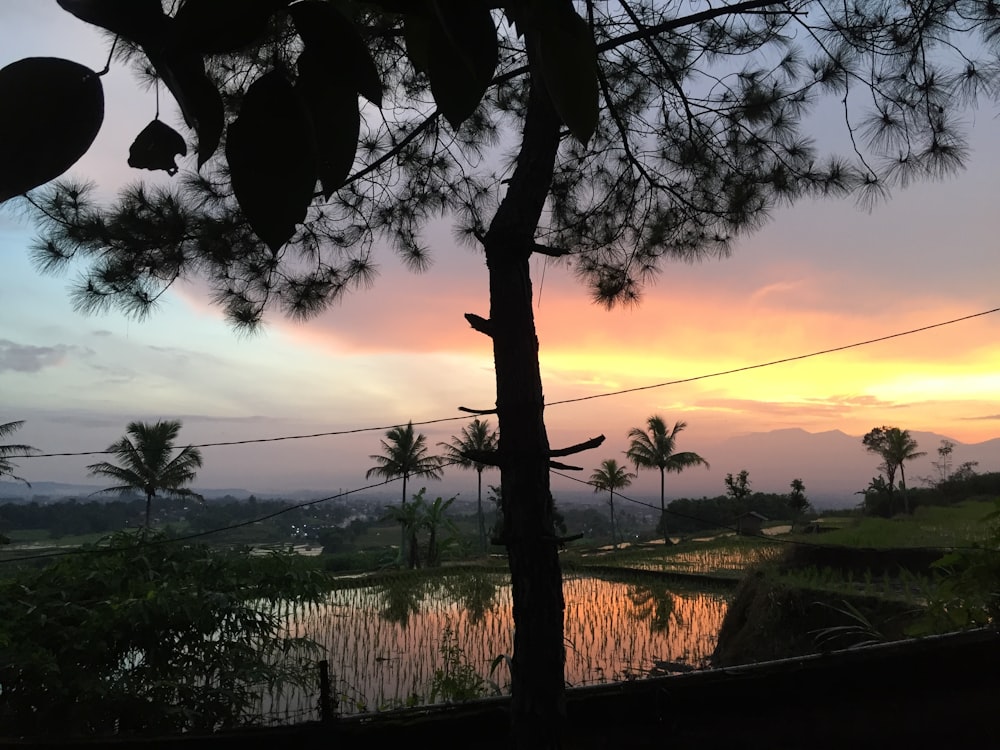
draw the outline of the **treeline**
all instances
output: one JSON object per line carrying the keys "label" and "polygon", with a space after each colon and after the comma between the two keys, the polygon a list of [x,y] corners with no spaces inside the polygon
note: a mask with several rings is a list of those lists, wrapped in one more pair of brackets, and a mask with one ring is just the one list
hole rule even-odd
{"label": "treeline", "polygon": [[[0,533],[25,530],[47,530],[51,538],[98,533],[109,533],[142,526],[145,509],[145,499],[137,498],[83,501],[70,499],[53,502],[0,502]],[[156,524],[198,533],[244,524],[286,509],[291,503],[285,500],[243,500],[228,497],[203,503],[171,498],[160,498],[155,502],[154,520]],[[342,523],[358,511],[354,504],[331,503],[326,505],[293,509],[254,525],[254,535],[268,542],[292,538],[315,538],[320,527]]]}
{"label": "treeline", "polygon": [[696,499],[682,498],[667,503],[667,521],[670,533],[693,533],[724,528],[735,528],[737,518],[745,512],[755,512],[772,521],[792,521],[796,513],[790,508],[788,495],[756,492],[742,498],[735,498],[730,495],[721,495],[716,497]]}
{"label": "treeline", "polygon": [[100,501],[94,500],[83,502],[74,499],[42,504],[35,501],[26,503],[8,502],[0,504],[0,532],[43,529],[49,531],[53,538],[70,535],[112,532],[140,525],[143,516],[145,501],[139,498],[127,500]]}

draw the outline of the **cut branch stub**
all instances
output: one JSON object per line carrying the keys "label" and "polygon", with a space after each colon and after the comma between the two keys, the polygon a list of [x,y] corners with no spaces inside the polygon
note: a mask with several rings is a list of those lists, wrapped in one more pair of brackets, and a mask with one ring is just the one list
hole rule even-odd
{"label": "cut branch stub", "polygon": [[501,466],[501,460],[499,452],[494,450],[469,450],[467,451],[461,451],[461,455],[474,463],[497,467]]}
{"label": "cut branch stub", "polygon": [[560,463],[562,462],[551,461],[551,459],[548,463],[549,467],[553,469],[571,471],[582,471],[584,468],[576,466]]}
{"label": "cut branch stub", "polygon": [[101,127],[104,116],[103,88],[98,74],[85,66],[62,58],[34,57],[16,61],[0,70],[0,203],[58,177],[69,168],[89,149]]}
{"label": "cut branch stub", "polygon": [[471,313],[466,313],[464,316],[470,326],[475,330],[487,336],[492,337],[493,333],[493,329],[491,321],[478,315]]}
{"label": "cut branch stub", "polygon": [[545,255],[551,257],[563,257],[572,254],[572,251],[564,248],[555,248],[537,243],[533,243],[532,252]]}
{"label": "cut branch stub", "polygon": [[463,412],[480,415],[484,415],[497,414],[497,408],[485,409],[476,409],[468,407],[463,406],[459,406],[458,410]]}
{"label": "cut branch stub", "polygon": [[605,435],[600,435],[584,442],[560,449],[553,449],[549,451],[549,456],[565,456],[577,453],[598,447],[605,441]]}
{"label": "cut branch stub", "polygon": [[158,119],[154,119],[138,135],[130,148],[128,162],[129,166],[139,169],[162,170],[172,175],[178,171],[174,157],[187,155],[187,148],[183,137],[175,130]]}
{"label": "cut branch stub", "polygon": [[226,147],[233,192],[252,230],[275,252],[293,236],[297,224],[304,220],[314,193],[317,177],[315,139],[310,118],[290,82],[278,71],[271,71],[253,83],[245,95],[239,117],[229,126]]}

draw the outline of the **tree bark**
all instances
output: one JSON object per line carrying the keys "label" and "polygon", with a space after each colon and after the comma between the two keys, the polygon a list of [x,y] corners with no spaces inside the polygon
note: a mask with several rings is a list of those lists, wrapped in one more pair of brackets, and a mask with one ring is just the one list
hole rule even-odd
{"label": "tree bark", "polygon": [[480,545],[480,554],[485,557],[487,554],[487,544],[485,523],[482,505],[482,469],[477,467],[477,515]]}
{"label": "tree bark", "polygon": [[544,421],[544,403],[533,309],[529,262],[535,234],[551,182],[560,134],[560,122],[537,75],[532,80],[519,158],[505,194],[484,239],[490,282],[490,315],[496,375],[501,491],[504,509],[504,532],[512,583],[514,630],[511,715],[512,737],[517,748],[558,748],[565,712],[563,620],[564,603],[549,477],[549,446]]}

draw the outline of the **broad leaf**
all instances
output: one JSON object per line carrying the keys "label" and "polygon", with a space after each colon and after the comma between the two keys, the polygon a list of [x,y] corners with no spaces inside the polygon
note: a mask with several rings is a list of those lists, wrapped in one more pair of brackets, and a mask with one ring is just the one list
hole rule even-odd
{"label": "broad leaf", "polygon": [[186,48],[202,54],[215,54],[231,52],[245,48],[262,37],[266,32],[272,16],[280,9],[288,5],[289,0],[185,0],[175,15],[174,33],[178,44]]}
{"label": "broad leaf", "polygon": [[360,128],[360,115],[356,91],[335,76],[329,75],[323,60],[308,47],[300,56],[298,62],[299,76],[295,87],[305,103],[313,124],[317,147],[317,173],[327,200],[341,186],[349,175],[354,164]]}
{"label": "broad leaf", "polygon": [[333,5],[322,0],[304,0],[290,6],[289,10],[299,34],[309,52],[324,60],[323,64],[329,66],[328,75],[341,78],[363,96],[377,106],[381,107],[383,92],[379,74],[368,48],[354,23]]}
{"label": "broad leaf", "polygon": [[133,168],[156,170],[163,170],[172,175],[178,171],[174,158],[178,155],[187,155],[187,148],[183,137],[175,130],[158,119],[154,119],[138,135],[130,148],[128,163]]}
{"label": "broad leaf", "polygon": [[293,87],[280,71],[270,71],[250,86],[243,100],[240,115],[228,128],[226,150],[234,194],[250,226],[274,253],[294,235],[295,225],[303,221],[314,193],[317,177],[315,140],[311,121]]}
{"label": "broad leaf", "polygon": [[430,31],[431,26],[427,17],[413,13],[406,15],[404,22],[404,38],[407,55],[415,70],[426,74],[429,66]]}
{"label": "broad leaf", "polygon": [[0,203],[57,177],[74,164],[90,147],[102,125],[104,114],[103,88],[98,74],[81,64],[59,58],[37,57],[22,59],[0,69]]}
{"label": "broad leaf", "polygon": [[81,20],[100,27],[140,44],[148,44],[161,39],[166,31],[168,19],[163,12],[160,0],[57,0],[61,7]]}
{"label": "broad leaf", "polygon": [[589,141],[597,126],[599,110],[599,88],[597,76],[597,52],[591,28],[569,5],[556,7],[565,9],[540,18],[537,45],[538,56],[544,81],[556,110],[573,135],[584,145]]}
{"label": "broad leaf", "polygon": [[495,25],[489,7],[453,0],[432,0],[434,12],[430,18],[430,32],[428,49],[427,72],[435,102],[452,127],[456,128],[475,111],[492,80],[498,60],[498,50]]}
{"label": "broad leaf", "polygon": [[214,154],[218,147],[225,124],[224,107],[220,94],[205,72],[204,63],[200,55],[174,47],[170,47],[163,50],[145,48],[146,54],[158,74],[173,95],[179,106],[186,123],[195,131],[198,137],[198,169]]}

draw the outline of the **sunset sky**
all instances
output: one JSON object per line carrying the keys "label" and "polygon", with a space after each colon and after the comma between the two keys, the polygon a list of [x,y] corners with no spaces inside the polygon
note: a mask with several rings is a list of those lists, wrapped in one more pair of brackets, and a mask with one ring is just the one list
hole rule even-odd
{"label": "sunset sky", "polygon": [[[604,447],[575,457],[589,471],[607,457],[623,458],[627,431],[655,413],[689,423],[678,448],[704,453],[728,436],[788,427],[859,435],[881,423],[936,432],[968,444],[1000,437],[1000,313],[803,361],[567,404],[557,402],[692,378],[882,337],[1000,307],[1000,265],[995,217],[1000,203],[1000,127],[993,104],[968,114],[973,148],[968,170],[946,181],[912,186],[867,214],[848,201],[807,202],[777,211],[766,228],[738,244],[732,258],[695,265],[668,264],[639,307],[608,312],[596,306],[567,269],[538,258],[534,267],[536,310],[551,443],[560,447],[604,433]],[[135,419],[180,418],[184,442],[201,443],[356,430],[461,416],[456,407],[491,408],[495,399],[489,340],[469,328],[462,313],[488,314],[487,275],[481,255],[455,243],[446,224],[428,229],[435,265],[421,276],[406,271],[390,252],[380,254],[377,284],[307,324],[271,317],[259,336],[237,337],[194,285],[175,288],[150,320],[134,321],[117,314],[84,317],[73,311],[66,291],[72,277],[41,277],[27,260],[32,228],[9,205],[0,209],[0,421],[27,420],[16,438],[48,452],[103,450]],[[345,489],[361,486],[382,435],[376,430],[338,436],[207,449],[198,485],[256,490]],[[106,56],[100,36],[49,2],[5,0],[0,8],[0,67],[24,56],[58,55],[100,69]],[[154,112],[153,94],[139,92],[124,72],[105,78],[108,116],[96,145],[72,172],[110,187],[136,177],[125,165],[129,143]],[[21,459],[18,473],[31,481],[86,482],[88,457]],[[459,431],[462,420],[422,426],[432,445]]]}

